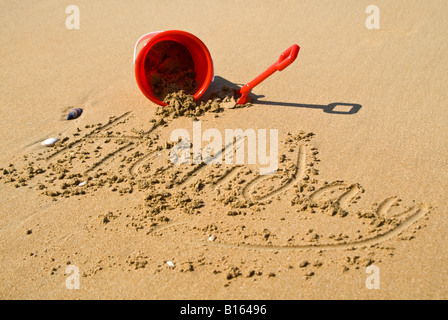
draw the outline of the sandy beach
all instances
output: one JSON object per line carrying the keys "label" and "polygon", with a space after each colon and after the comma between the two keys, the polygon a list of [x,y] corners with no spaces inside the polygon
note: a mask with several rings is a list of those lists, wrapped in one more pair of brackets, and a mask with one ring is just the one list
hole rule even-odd
{"label": "sandy beach", "polygon": [[[1,1],[0,120],[0,299],[448,299],[448,258],[447,223],[448,157],[447,23],[448,5],[447,1],[250,1],[75,1]],[[167,112],[145,97],[136,83],[133,59],[134,44],[144,33],[162,30],[184,30],[203,40],[213,59],[215,78],[204,96],[196,102],[174,97]],[[220,132],[224,149],[225,132],[231,129],[253,130],[260,142],[260,132],[266,130],[268,140],[277,131],[278,142],[271,139],[266,148],[275,152],[276,173],[263,175],[264,163],[250,163],[251,150],[247,139],[233,140],[246,154],[244,163],[193,163],[172,163],[173,132],[184,129],[191,137],[193,154],[198,141],[203,150],[211,140],[203,132]],[[296,62],[253,88],[250,104],[235,108],[234,91],[265,70],[293,43],[301,46]],[[379,7],[379,29],[367,29],[368,5]],[[79,28],[68,29],[68,5],[79,8]],[[70,121],[65,118],[73,108],[82,108],[82,115]],[[49,138],[59,139],[54,147],[44,147],[41,142]],[[176,113],[177,107],[187,105],[193,112]]]}

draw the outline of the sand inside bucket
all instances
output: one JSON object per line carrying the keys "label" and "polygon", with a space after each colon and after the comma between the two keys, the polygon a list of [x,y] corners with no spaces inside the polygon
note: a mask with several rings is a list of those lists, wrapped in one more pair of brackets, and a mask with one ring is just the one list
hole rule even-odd
{"label": "sand inside bucket", "polygon": [[196,80],[196,73],[194,69],[194,62],[190,53],[183,45],[175,41],[168,40],[159,42],[150,49],[145,60],[145,71],[148,83],[154,95],[162,101],[170,94],[182,90],[187,94],[193,95],[196,91],[198,84]]}

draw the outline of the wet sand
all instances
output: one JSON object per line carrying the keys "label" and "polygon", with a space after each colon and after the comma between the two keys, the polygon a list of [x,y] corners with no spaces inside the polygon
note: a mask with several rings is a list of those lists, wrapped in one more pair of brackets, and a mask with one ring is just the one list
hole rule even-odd
{"label": "wet sand", "polygon": [[[0,5],[3,30],[1,38],[0,139],[0,298],[5,299],[323,299],[447,299],[447,268],[446,215],[448,116],[446,107],[446,1],[378,1],[381,18],[379,31],[365,28],[367,2],[287,1],[209,3],[204,1],[138,2],[79,1],[80,30],[67,30],[65,5],[57,1],[27,4],[3,1]],[[201,101],[187,106],[182,113],[163,112],[140,92],[135,80],[132,58],[134,42],[146,32],[173,29],[185,30],[199,37],[209,48],[215,65],[215,80]],[[169,154],[176,143],[169,138],[175,129],[185,129],[192,137],[195,124],[201,124],[201,130],[216,129],[224,135],[226,129],[278,129],[278,171],[272,175],[261,175],[260,164],[172,164]],[[266,69],[294,42],[302,47],[296,62],[283,71],[275,74],[253,90],[251,104],[234,109],[233,91]],[[380,270],[380,290],[366,289],[367,267]],[[80,272],[80,290],[67,290],[66,282],[74,267]],[[83,113],[76,120],[64,120],[72,108],[83,108]],[[52,136],[61,140],[52,148],[42,146],[40,142]],[[246,151],[245,139],[234,143]]]}

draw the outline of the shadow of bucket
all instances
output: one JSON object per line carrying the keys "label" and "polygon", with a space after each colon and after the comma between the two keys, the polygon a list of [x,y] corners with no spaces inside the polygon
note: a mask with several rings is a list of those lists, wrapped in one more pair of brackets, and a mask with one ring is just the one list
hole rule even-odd
{"label": "shadow of bucket", "polygon": [[178,30],[171,30],[167,31],[161,31],[153,32],[143,35],[137,42],[134,49],[134,59],[136,80],[141,91],[148,99],[157,104],[166,107],[166,103],[157,98],[152,90],[147,78],[145,70],[145,64],[149,51],[158,43],[164,41],[174,41],[184,46],[189,52],[192,58],[196,75],[195,79],[198,84],[197,89],[193,95],[195,100],[199,99],[206,91],[214,77],[214,68],[212,59],[209,51],[203,42],[195,36],[187,32]]}

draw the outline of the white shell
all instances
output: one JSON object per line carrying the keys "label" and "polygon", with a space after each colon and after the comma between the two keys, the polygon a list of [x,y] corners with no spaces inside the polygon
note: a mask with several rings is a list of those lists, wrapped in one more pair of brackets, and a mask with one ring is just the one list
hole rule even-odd
{"label": "white shell", "polygon": [[88,182],[84,181],[78,184],[80,185],[77,186],[81,187],[86,185],[87,183]]}
{"label": "white shell", "polygon": [[208,241],[213,241],[217,238],[216,237],[215,235],[211,235],[208,239]]}
{"label": "white shell", "polygon": [[172,261],[168,261],[166,262],[169,267],[174,267],[175,265]]}
{"label": "white shell", "polygon": [[48,147],[52,147],[60,140],[56,138],[50,138],[48,139],[47,139],[41,143],[44,146]]}

